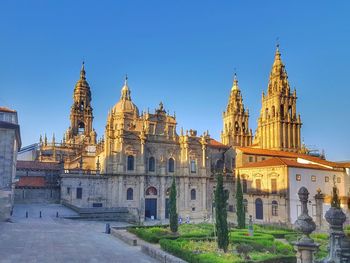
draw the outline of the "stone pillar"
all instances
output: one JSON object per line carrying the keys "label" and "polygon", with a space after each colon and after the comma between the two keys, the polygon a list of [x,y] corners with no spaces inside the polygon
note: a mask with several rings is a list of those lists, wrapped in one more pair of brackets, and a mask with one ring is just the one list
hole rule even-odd
{"label": "stone pillar", "polygon": [[298,192],[299,197],[301,204],[301,213],[295,223],[294,228],[298,231],[302,233],[302,237],[298,241],[293,244],[297,252],[297,263],[314,263],[314,254],[317,252],[319,245],[313,242],[315,241],[311,237],[310,239],[310,234],[316,229],[316,225],[311,216],[309,216],[307,207],[309,192],[305,187],[301,187]]}
{"label": "stone pillar", "polygon": [[121,174],[118,178],[118,204],[121,208],[122,207],[124,206],[123,199],[123,177]]}
{"label": "stone pillar", "polygon": [[[329,254],[327,258],[321,262],[323,263],[346,263],[350,262],[350,239],[345,236],[343,229],[343,225],[346,220],[346,216],[340,207],[340,205],[335,205],[330,208],[326,213],[325,217],[329,225],[329,233],[330,237],[329,242]],[[336,187],[333,188],[333,193],[337,191]],[[331,204],[333,205],[333,199]],[[333,196],[334,199],[334,193]]]}
{"label": "stone pillar", "polygon": [[205,215],[207,211],[206,203],[207,195],[206,197],[207,189],[206,178],[202,178],[202,210]]}
{"label": "stone pillar", "polygon": [[145,217],[145,206],[144,189],[144,176],[140,176],[139,179],[139,187],[140,185],[139,194],[139,199],[140,201],[139,208],[140,224],[143,224]]}
{"label": "stone pillar", "polygon": [[320,188],[319,190],[318,188],[317,193],[314,198],[315,198],[316,208],[316,226],[318,229],[322,229],[323,217],[323,211],[324,195],[322,194]]}
{"label": "stone pillar", "polygon": [[160,198],[159,202],[160,204],[159,215],[159,219],[163,220],[164,218],[165,220],[165,194],[166,188],[165,183],[165,179],[166,178],[162,177],[160,179],[160,188],[159,186],[160,196],[159,194]]}

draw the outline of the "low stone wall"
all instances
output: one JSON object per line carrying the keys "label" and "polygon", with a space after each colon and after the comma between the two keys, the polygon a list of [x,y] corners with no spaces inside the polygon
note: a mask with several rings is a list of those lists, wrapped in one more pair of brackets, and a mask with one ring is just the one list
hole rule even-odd
{"label": "low stone wall", "polygon": [[183,260],[171,255],[166,252],[165,252],[159,248],[146,244],[142,244],[141,247],[142,252],[156,259],[160,262],[165,263],[185,263],[187,262]]}
{"label": "low stone wall", "polygon": [[132,235],[125,230],[120,230],[112,228],[111,230],[111,234],[124,242],[132,246],[137,246],[137,237],[136,239],[134,235]]}
{"label": "low stone wall", "polygon": [[80,218],[88,219],[103,220],[109,220],[133,223],[137,221],[139,219],[136,219],[134,214],[131,213],[127,207],[123,207],[107,208],[103,207],[89,208],[84,208],[75,206],[63,200],[62,199],[61,203],[66,206],[70,208],[78,213]]}
{"label": "low stone wall", "polygon": [[21,204],[42,203],[59,203],[60,197],[60,189],[58,188],[32,188],[34,189],[26,188],[16,188],[15,191],[15,197],[14,202],[17,204]]}

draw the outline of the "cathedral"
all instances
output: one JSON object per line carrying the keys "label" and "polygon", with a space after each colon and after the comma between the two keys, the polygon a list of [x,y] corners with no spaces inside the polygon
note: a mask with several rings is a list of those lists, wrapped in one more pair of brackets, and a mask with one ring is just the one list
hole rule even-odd
{"label": "cathedral", "polygon": [[268,223],[291,224],[299,213],[295,197],[298,185],[308,186],[311,193],[318,196],[309,206],[321,226],[324,211],[329,202],[331,185],[337,184],[344,205],[349,201],[349,164],[330,162],[319,156],[312,156],[305,146],[301,144],[301,118],[296,109],[297,96],[295,91],[290,88],[286,69],[277,46],[266,92],[262,92],[262,105],[255,135],[249,127],[249,111],[243,105],[243,95],[235,75],[225,111],[223,113],[223,126],[220,143],[212,138],[208,131],[198,135],[195,129],[178,131],[176,116],[169,114],[162,102],[154,112],[139,111],[132,98],[127,76],[120,90],[120,97],[108,113],[104,134],[99,139],[93,127],[92,95],[83,63],[79,79],[74,87],[73,100],[70,113],[70,124],[60,143],[56,142],[55,137],[49,142],[46,136],[40,138],[37,161],[61,163],[64,168],[60,176],[60,202],[78,211],[85,210],[121,213],[127,221],[140,222],[147,220],[166,220],[169,216],[169,188],[174,177],[177,187],[177,206],[180,217],[200,221],[212,219],[213,199],[217,173],[224,173],[224,186],[229,196],[227,207],[229,220],[235,222],[235,181],[237,176],[242,177],[245,208],[247,216],[251,214],[256,222]]}

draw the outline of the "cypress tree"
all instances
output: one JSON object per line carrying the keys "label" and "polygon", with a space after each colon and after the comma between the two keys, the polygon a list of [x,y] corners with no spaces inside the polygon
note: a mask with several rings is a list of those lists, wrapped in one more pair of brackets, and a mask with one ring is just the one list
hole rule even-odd
{"label": "cypress tree", "polygon": [[226,209],[228,197],[226,193],[224,192],[223,183],[223,177],[220,173],[217,177],[217,184],[215,192],[215,210],[217,238],[218,247],[226,252],[228,247],[229,241],[228,235],[227,216],[227,209]]}
{"label": "cypress tree", "polygon": [[170,228],[173,233],[176,233],[178,229],[178,216],[176,206],[176,194],[177,196],[176,190],[175,177],[173,177],[173,180],[170,191],[170,198],[169,203],[170,209],[169,214],[170,212]]}
{"label": "cypress tree", "polygon": [[237,187],[236,188],[236,208],[237,220],[238,228],[242,228],[241,229],[245,228],[245,213],[243,203],[243,194],[241,182],[239,174],[236,182]]}

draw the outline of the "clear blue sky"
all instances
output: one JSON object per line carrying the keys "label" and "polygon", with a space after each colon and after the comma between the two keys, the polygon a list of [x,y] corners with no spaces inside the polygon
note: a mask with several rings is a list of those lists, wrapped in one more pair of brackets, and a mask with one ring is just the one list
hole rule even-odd
{"label": "clear blue sky", "polygon": [[61,140],[63,133],[69,125],[69,114],[74,86],[78,78],[82,60],[86,62],[87,79],[92,89],[94,116],[94,126],[100,137],[103,133],[108,111],[119,99],[124,74],[128,72],[132,98],[140,110],[155,109],[161,100],[167,110],[176,111],[178,126],[186,129],[195,128],[200,133],[208,129],[213,137],[219,140],[222,126],[222,112],[226,107],[234,70],[236,68],[245,104],[250,110],[250,127],[255,130],[260,109],[262,91],[266,90],[275,50],[276,38],[280,39],[282,58],[286,66],[291,86],[296,87],[298,96],[297,109],[303,121],[302,134],[306,144],[325,150],[328,158],[332,160],[350,159],[350,101],[350,1],[269,1],[151,1],[25,1],[1,0],[0,6],[0,104],[18,110],[23,144],[27,145],[38,141],[39,135],[55,133],[57,140]]}

